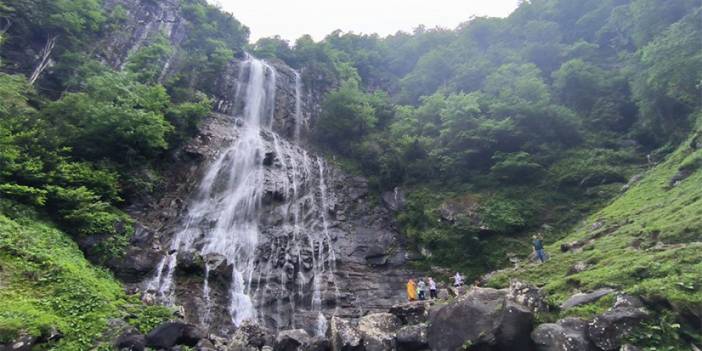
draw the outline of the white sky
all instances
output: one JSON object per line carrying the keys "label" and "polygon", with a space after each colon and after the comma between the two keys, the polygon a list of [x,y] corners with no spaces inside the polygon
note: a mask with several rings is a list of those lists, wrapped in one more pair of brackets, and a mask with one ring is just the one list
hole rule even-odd
{"label": "white sky", "polygon": [[260,38],[277,35],[292,42],[303,34],[311,34],[315,40],[322,40],[324,36],[337,29],[367,34],[377,33],[383,36],[393,34],[399,30],[409,31],[421,24],[429,28],[437,26],[451,29],[473,16],[505,17],[517,7],[518,0],[210,0],[219,5],[251,29],[251,43]]}

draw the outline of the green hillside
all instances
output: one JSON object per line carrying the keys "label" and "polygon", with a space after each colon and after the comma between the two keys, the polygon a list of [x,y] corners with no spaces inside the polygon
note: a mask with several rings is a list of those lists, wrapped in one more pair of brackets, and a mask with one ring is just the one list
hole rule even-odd
{"label": "green hillside", "polygon": [[[500,272],[490,279],[490,285],[505,286],[512,277],[544,287],[554,307],[559,305],[575,292],[592,290],[603,287],[611,287],[621,291],[641,296],[664,309],[670,308],[681,316],[696,315],[699,319],[702,302],[702,220],[702,129],[699,125],[697,130],[681,147],[662,162],[644,173],[640,181],[602,210],[591,216],[564,238],[545,247],[551,258],[543,265],[529,264],[517,269]],[[583,314],[589,316],[610,305],[612,301],[604,301],[593,306],[584,306],[566,314]],[[570,271],[578,263],[585,263],[585,270],[578,273]],[[692,336],[701,337],[693,324],[688,326]],[[666,323],[676,324],[664,319],[658,327],[664,329]],[[567,252],[562,252],[561,246],[571,246]]]}

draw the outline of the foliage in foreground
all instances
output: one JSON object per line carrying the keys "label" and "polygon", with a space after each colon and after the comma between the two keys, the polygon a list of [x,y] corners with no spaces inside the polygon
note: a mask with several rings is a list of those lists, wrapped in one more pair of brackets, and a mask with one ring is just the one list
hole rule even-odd
{"label": "foliage in foreground", "polygon": [[23,334],[46,338],[54,330],[64,335],[59,340],[50,342],[50,348],[58,350],[85,350],[94,346],[106,331],[108,320],[121,318],[146,333],[157,324],[169,318],[173,313],[164,307],[143,306],[136,296],[126,296],[121,285],[106,270],[92,266],[70,237],[38,217],[35,211],[7,200],[0,200],[2,207],[0,214],[0,299],[3,305],[0,315],[0,342],[7,342]]}

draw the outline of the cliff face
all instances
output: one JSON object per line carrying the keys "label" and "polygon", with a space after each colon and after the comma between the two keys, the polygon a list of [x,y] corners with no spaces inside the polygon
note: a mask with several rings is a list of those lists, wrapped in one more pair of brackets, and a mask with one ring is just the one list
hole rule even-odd
{"label": "cliff face", "polygon": [[[128,210],[137,221],[138,230],[124,259],[108,263],[118,276],[129,285],[143,290],[147,298],[183,307],[186,321],[209,327],[213,333],[230,332],[242,318],[242,309],[251,309],[257,323],[275,329],[304,328],[313,334],[320,331],[331,316],[356,317],[366,312],[384,310],[404,299],[403,286],[410,273],[404,266],[408,255],[395,228],[391,211],[379,206],[369,194],[367,180],[344,173],[305,148],[305,138],[314,121],[321,93],[304,89],[299,74],[281,62],[265,63],[265,109],[270,112],[269,124],[254,138],[262,143],[253,156],[256,170],[263,176],[251,193],[261,203],[256,205],[254,249],[229,256],[207,249],[212,243],[211,233],[218,226],[207,211],[215,211],[219,197],[227,198],[227,186],[213,184],[211,203],[201,198],[206,175],[212,173],[215,177],[237,171],[217,164],[237,157],[236,145],[240,145],[251,122],[246,119],[255,78],[249,58],[232,60],[213,84],[215,107],[212,116],[200,126],[200,133],[169,159],[163,188],[157,196],[133,204]],[[179,16],[177,3],[134,1],[107,1],[108,9],[120,4],[133,15],[121,33],[105,39],[104,60],[114,67],[121,67],[130,53],[136,51],[148,37],[160,32],[177,48],[187,35],[185,20]],[[248,255],[253,256],[247,275],[240,276],[239,259]],[[175,74],[173,61],[168,59],[161,75]],[[237,242],[238,231],[225,232],[225,243]],[[194,208],[204,208],[204,214],[193,223]],[[242,293],[252,306],[235,303]],[[186,231],[188,245],[182,244]]]}

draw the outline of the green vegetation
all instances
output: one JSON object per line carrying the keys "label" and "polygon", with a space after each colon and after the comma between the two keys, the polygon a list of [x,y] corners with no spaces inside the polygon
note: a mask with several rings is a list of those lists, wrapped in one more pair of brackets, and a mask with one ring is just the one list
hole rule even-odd
{"label": "green vegetation", "polygon": [[[528,233],[547,230],[546,241],[554,241],[568,233],[571,226],[609,201],[629,179],[643,169],[647,154],[659,159],[685,138],[692,125],[692,115],[700,109],[700,48],[702,8],[697,0],[578,1],[542,0],[524,2],[507,18],[475,18],[452,30],[418,28],[414,33],[399,33],[385,38],[336,31],[317,44],[303,37],[291,45],[277,37],[258,40],[251,49],[263,57],[277,57],[303,70],[307,85],[330,89],[316,133],[316,143],[345,159],[341,163],[366,175],[378,192],[400,187],[411,194],[405,211],[398,216],[404,230],[417,246],[435,253],[425,261],[460,268],[475,275],[507,264],[508,256],[528,253]],[[459,215],[473,220],[440,220],[441,208],[465,198],[474,198],[474,209]]]}
{"label": "green vegetation", "polygon": [[111,344],[95,345],[94,341],[100,338],[107,327],[108,319],[122,318],[143,331],[147,331],[170,317],[173,312],[163,307],[145,306],[134,296],[126,297],[121,286],[106,270],[93,267],[84,257],[82,253],[69,236],[47,223],[33,210],[26,206],[0,199],[1,210],[0,218],[0,299],[4,302],[0,315],[0,342],[9,342],[21,334],[46,338],[59,331],[63,336],[49,342],[50,348],[60,350],[83,350],[96,346],[109,348]]}
{"label": "green vegetation", "polygon": [[[611,287],[622,291],[641,296],[662,306],[669,306],[680,315],[692,313],[702,305],[702,257],[698,254],[702,246],[702,189],[699,185],[702,180],[702,172],[697,171],[675,184],[671,184],[671,180],[687,163],[690,158],[699,156],[700,149],[690,147],[690,142],[701,135],[699,130],[675,152],[659,165],[645,172],[640,182],[603,209],[590,217],[565,237],[546,247],[552,258],[543,265],[527,265],[515,270],[507,270],[493,277],[490,284],[496,286],[504,286],[510,278],[517,278],[543,287],[555,307],[577,291],[589,291],[603,287]],[[599,304],[599,309],[595,306],[586,306],[579,310],[567,312],[590,317],[611,305]],[[688,337],[700,339],[699,330],[683,325],[681,332]],[[582,272],[570,274],[569,270],[578,262],[584,262],[588,268]],[[561,253],[560,246],[576,242],[583,247]],[[670,341],[660,340],[660,345],[668,345]]]}

